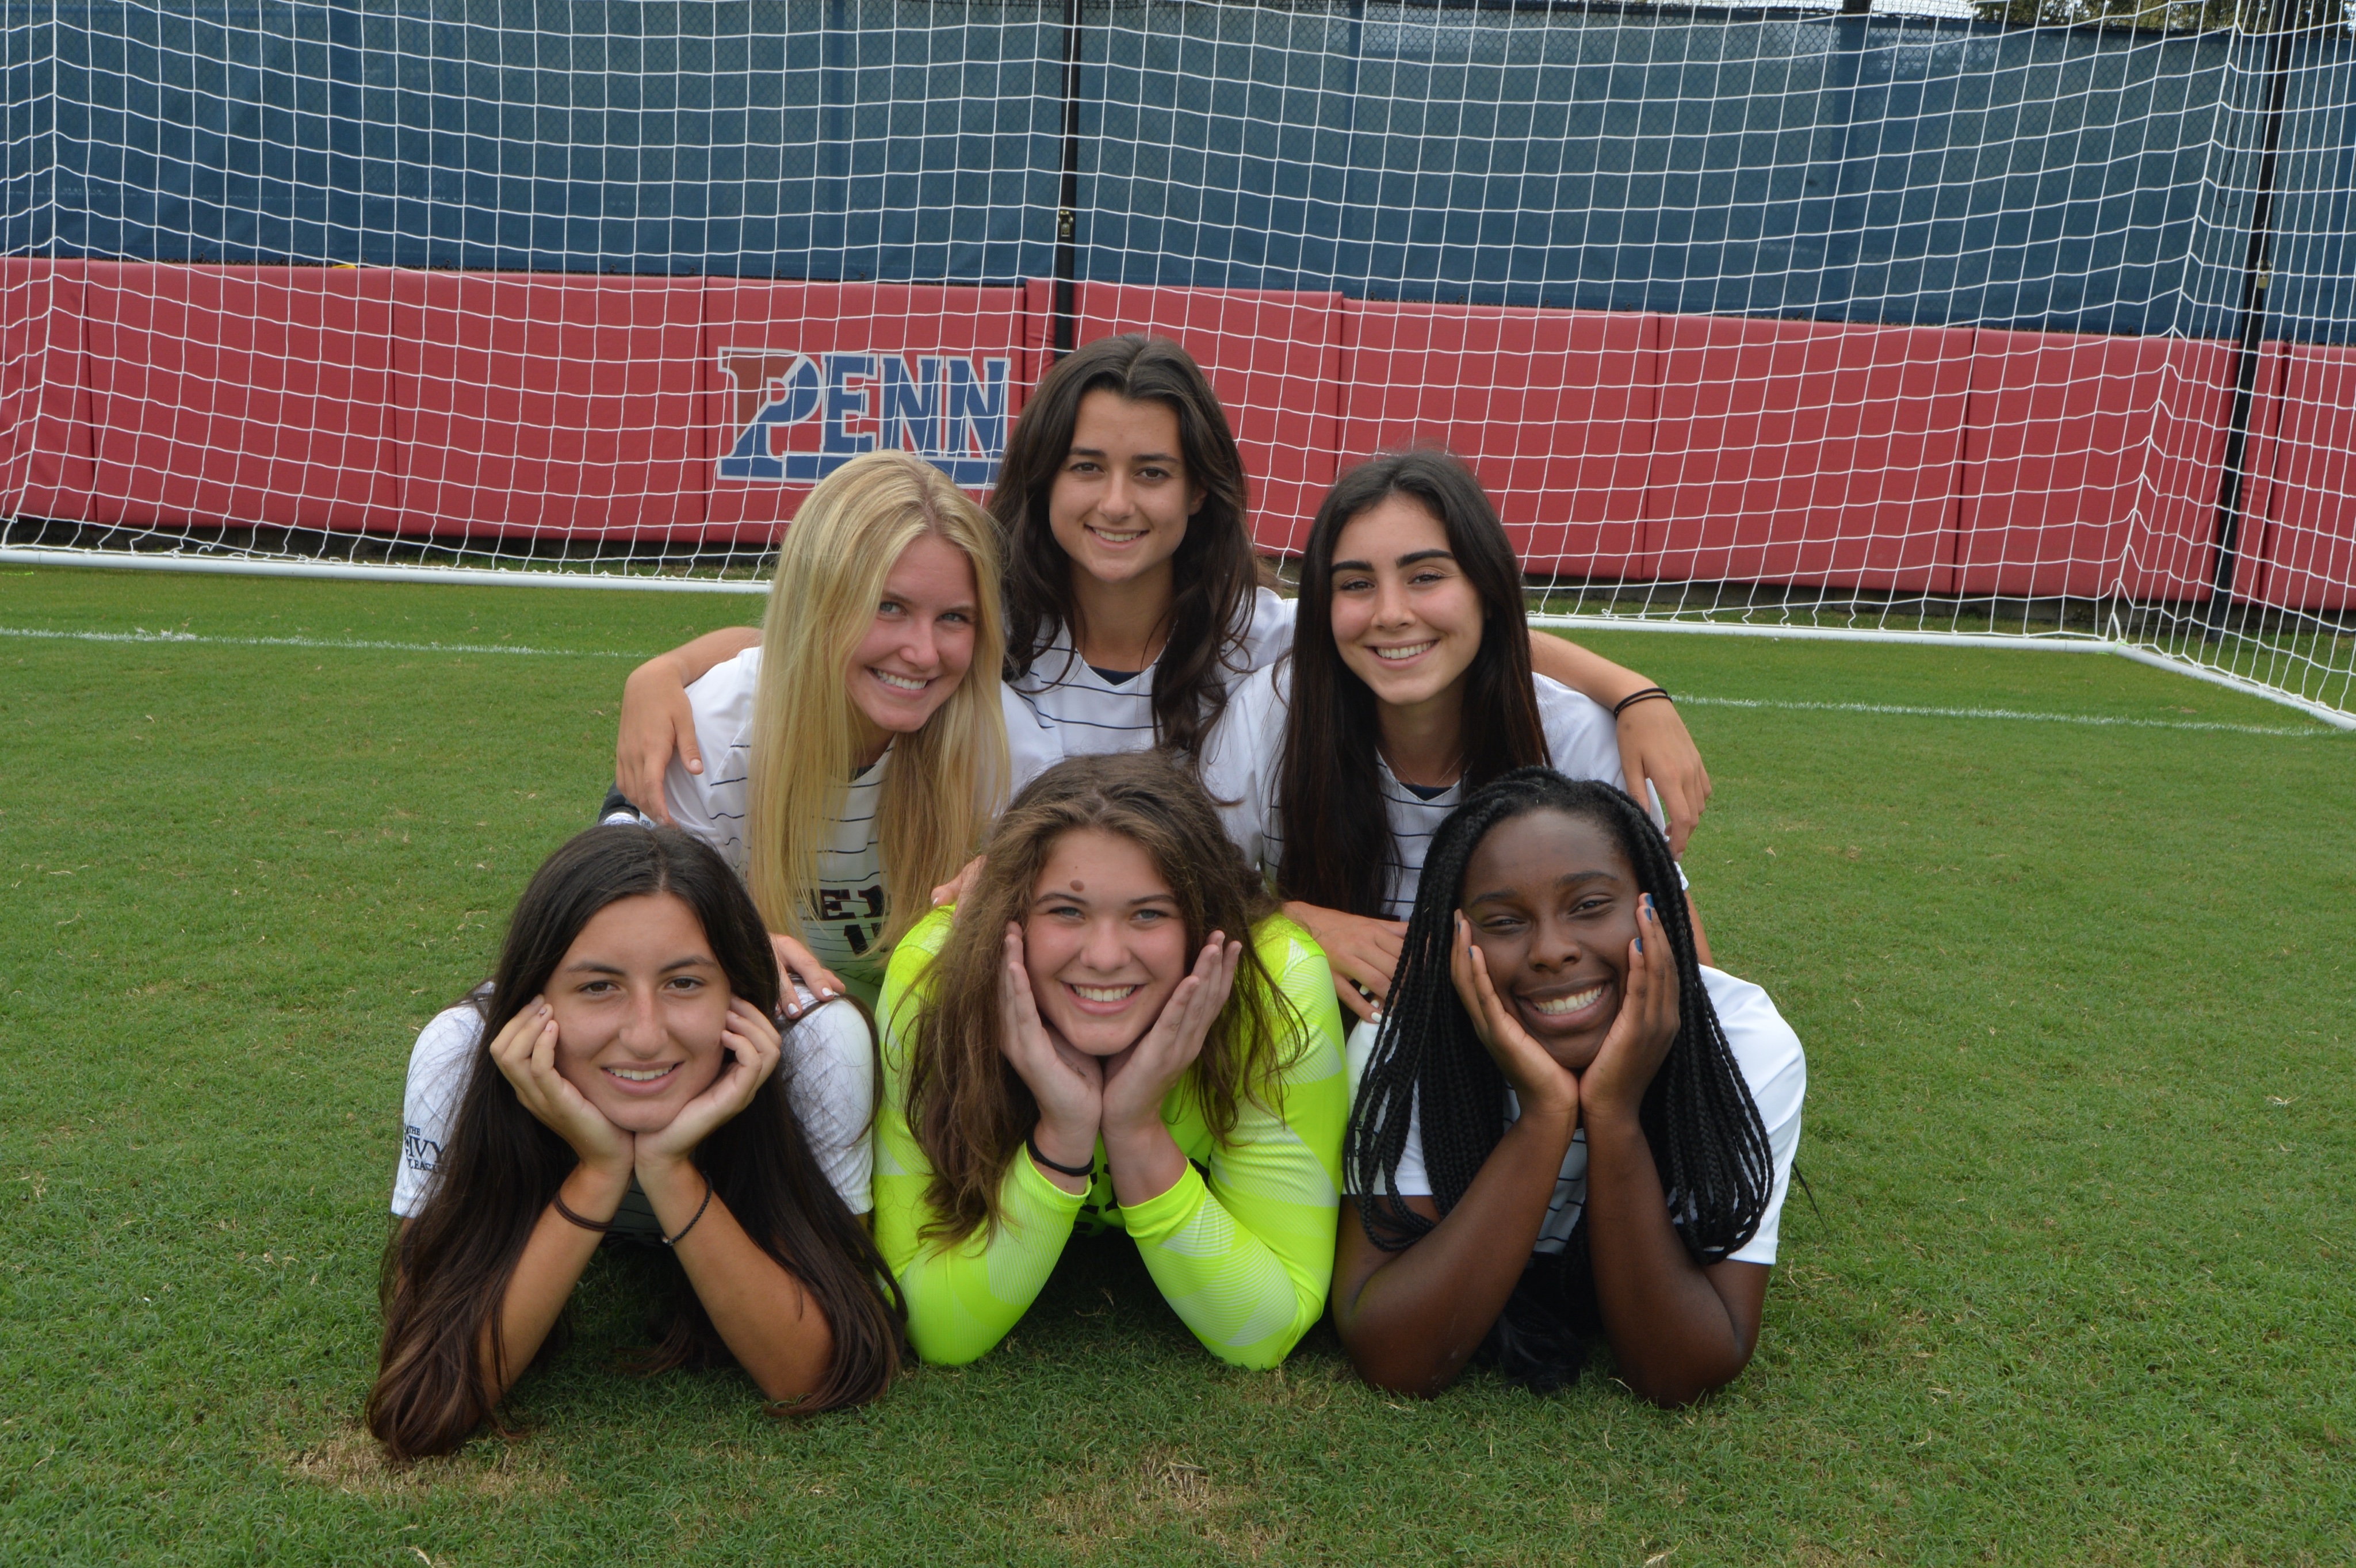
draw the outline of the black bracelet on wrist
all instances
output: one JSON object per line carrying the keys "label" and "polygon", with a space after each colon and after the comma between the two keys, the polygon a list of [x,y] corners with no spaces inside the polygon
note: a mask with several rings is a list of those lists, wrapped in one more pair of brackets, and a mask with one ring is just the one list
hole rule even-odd
{"label": "black bracelet on wrist", "polygon": [[1626,696],[1615,704],[1612,711],[1615,720],[1630,706],[1642,702],[1654,699],[1674,701],[1670,694],[1665,688],[1655,685],[1642,689]]}
{"label": "black bracelet on wrist", "polygon": [[1076,1178],[1091,1177],[1094,1171],[1093,1158],[1087,1163],[1076,1166],[1066,1165],[1048,1158],[1039,1150],[1034,1134],[1026,1138],[1025,1146],[1030,1156],[1041,1165],[1050,1170]]}
{"label": "black bracelet on wrist", "polygon": [[561,1190],[552,1198],[553,1206],[562,1218],[582,1229],[601,1234],[610,1232],[613,1227],[611,1221],[601,1222],[589,1219],[572,1210],[562,1198]]}
{"label": "black bracelet on wrist", "polygon": [[662,1244],[668,1247],[673,1247],[695,1228],[711,1204],[713,1192],[712,1184],[707,1175],[707,1189],[701,1203],[691,1220],[677,1234],[661,1237]]}

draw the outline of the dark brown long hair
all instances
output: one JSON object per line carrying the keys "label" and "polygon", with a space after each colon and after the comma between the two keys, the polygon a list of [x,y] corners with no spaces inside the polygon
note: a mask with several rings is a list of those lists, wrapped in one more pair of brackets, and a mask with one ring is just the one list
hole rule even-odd
{"label": "dark brown long hair", "polygon": [[1277,807],[1283,845],[1277,882],[1283,897],[1368,917],[1385,916],[1390,865],[1398,858],[1379,783],[1377,705],[1373,692],[1344,664],[1332,634],[1333,564],[1339,535],[1350,521],[1396,494],[1414,499],[1440,521],[1456,564],[1481,599],[1485,621],[1464,693],[1462,792],[1467,795],[1515,768],[1547,764],[1550,759],[1533,688],[1522,571],[1508,538],[1476,477],[1444,450],[1417,449],[1381,455],[1341,475],[1322,505],[1306,543],[1290,674],[1290,705],[1278,780]]}
{"label": "dark brown long hair", "polygon": [[1192,757],[1224,707],[1231,679],[1246,670],[1238,648],[1251,623],[1256,590],[1266,578],[1247,527],[1247,482],[1242,459],[1220,402],[1194,358],[1173,339],[1130,334],[1096,339],[1059,360],[1030,396],[1011,436],[989,507],[1003,539],[1006,680],[1025,675],[1052,642],[1058,625],[1070,627],[1078,644],[1077,601],[1072,586],[1073,564],[1048,525],[1050,492],[1070,450],[1080,403],[1093,391],[1107,388],[1127,400],[1161,402],[1176,414],[1186,482],[1205,493],[1173,559],[1174,594],[1163,652],[1155,669],[1152,700],[1158,744]]}
{"label": "dark brown long hair", "polygon": [[[693,910],[734,993],[774,1015],[780,990],[771,946],[751,897],[711,847],[678,830],[617,825],[594,827],[566,842],[537,871],[513,913],[493,981],[475,996],[483,1021],[468,1082],[422,1211],[388,1244],[380,1283],[385,1319],[379,1375],[365,1409],[368,1426],[396,1460],[452,1452],[492,1413],[507,1369],[486,1369],[480,1352],[530,1234],[578,1159],[562,1137],[527,1111],[487,1052],[501,1029],[542,990],[582,929],[600,910],[623,898],[668,892]],[[900,1365],[905,1306],[880,1293],[889,1270],[826,1176],[787,1099],[790,1052],[742,1112],[707,1136],[696,1161],[747,1235],[809,1291],[831,1331],[834,1359],[820,1387],[790,1409],[800,1415],[869,1401],[885,1390]],[[669,1329],[640,1365],[648,1371],[726,1357],[725,1348],[680,1273]]]}
{"label": "dark brown long hair", "polygon": [[1254,950],[1253,929],[1276,909],[1266,887],[1223,830],[1217,811],[1193,774],[1159,751],[1070,758],[1041,774],[1015,799],[988,846],[986,865],[900,1036],[911,1039],[906,1121],[933,1167],[927,1202],[939,1218],[928,1231],[953,1242],[998,1219],[998,1195],[1004,1174],[1038,1119],[1036,1100],[1002,1052],[1000,989],[1006,927],[1026,912],[1053,845],[1067,832],[1093,828],[1127,838],[1145,849],[1179,905],[1190,961],[1215,929],[1244,945],[1232,993],[1184,1079],[1215,1138],[1231,1132],[1245,1097],[1273,1109],[1282,1069],[1280,1042],[1298,1036],[1296,1012]]}

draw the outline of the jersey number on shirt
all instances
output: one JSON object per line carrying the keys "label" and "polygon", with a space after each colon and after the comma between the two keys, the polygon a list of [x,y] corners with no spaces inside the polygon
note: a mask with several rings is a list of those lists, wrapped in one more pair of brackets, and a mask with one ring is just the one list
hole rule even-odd
{"label": "jersey number on shirt", "polygon": [[844,939],[854,954],[864,954],[870,947],[870,927],[860,920],[852,900],[863,906],[867,922],[881,922],[884,913],[884,897],[880,886],[856,889],[819,888],[813,891],[812,905],[818,919],[827,924],[841,921]]}

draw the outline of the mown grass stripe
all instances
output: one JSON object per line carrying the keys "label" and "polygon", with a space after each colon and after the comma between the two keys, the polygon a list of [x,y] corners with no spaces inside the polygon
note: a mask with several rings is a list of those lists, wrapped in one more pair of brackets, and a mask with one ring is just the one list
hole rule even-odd
{"label": "mown grass stripe", "polygon": [[[1682,694],[1676,700],[1686,704],[1769,710],[1978,720],[2004,720],[2303,738],[2328,736],[2336,732],[2322,726],[2274,726],[1977,707],[1959,708],[1899,704],[1769,700]],[[605,658],[644,660],[648,653],[615,650],[541,648],[509,644],[483,645],[282,637],[230,637],[139,628],[125,632],[0,627],[0,637],[130,644],[177,644],[337,650]]]}
{"label": "mown grass stripe", "polygon": [[227,637],[141,628],[124,632],[0,627],[0,636],[32,639],[133,644],[162,643],[261,648],[277,647],[315,650],[609,658],[643,660],[648,655],[614,650],[548,649],[517,645],[423,643],[385,640],[316,639],[296,637]]}

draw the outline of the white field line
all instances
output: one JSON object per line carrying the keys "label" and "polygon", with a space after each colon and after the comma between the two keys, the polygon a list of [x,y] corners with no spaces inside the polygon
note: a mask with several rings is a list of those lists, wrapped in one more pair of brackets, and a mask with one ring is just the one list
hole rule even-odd
{"label": "white field line", "polygon": [[176,571],[211,574],[507,587],[524,586],[764,595],[769,591],[767,580],[725,580],[594,572],[532,571],[510,568],[479,568],[183,554],[176,552],[134,553],[123,551],[24,547],[0,548],[0,564],[89,568]]}
{"label": "white field line", "polygon": [[1858,628],[1797,627],[1769,623],[1678,620],[1537,613],[1528,616],[1530,625],[1554,630],[1587,629],[1762,637],[1771,639],[1852,641],[2069,652],[2110,652],[2159,669],[2222,686],[2286,706],[2340,730],[2356,730],[2356,715],[2314,699],[2115,638],[2073,633],[1982,634]]}
{"label": "white field line", "polygon": [[549,649],[513,645],[484,645],[423,643],[384,640],[333,639],[294,637],[226,637],[140,628],[126,632],[90,631],[0,627],[0,637],[132,644],[161,643],[266,648],[276,647],[313,650],[395,651],[434,654],[507,655],[557,657],[622,658],[642,660],[648,655],[619,650]]}
{"label": "white field line", "polygon": [[[2290,737],[2312,737],[2331,735],[2329,728],[2251,725],[2214,722],[2167,720],[1987,708],[1956,708],[1896,704],[1745,699],[1682,694],[1675,700],[1687,705],[1802,712],[1845,713],[1931,718],[2017,721]],[[517,645],[473,645],[289,637],[225,637],[141,628],[127,632],[70,630],[0,627],[0,637],[127,644],[172,644],[446,654],[645,659],[645,654],[620,650],[546,649]]]}
{"label": "white field line", "polygon": [[2215,722],[2181,721],[1984,708],[1953,708],[1893,704],[1742,699],[1679,694],[1675,700],[1681,704],[1806,712],[1829,712],[1975,720],[2026,721],[2093,726],[2212,732],[2288,737],[2320,737],[2335,734],[2328,727],[2261,726]]}
{"label": "white field line", "polygon": [[2107,652],[2115,645],[2108,639],[2082,633],[1988,634],[1864,628],[1794,626],[1776,623],[1692,620],[1535,612],[1526,617],[1529,625],[1549,630],[1595,630],[1762,638],[1775,640],[1868,642],[2065,652]]}

